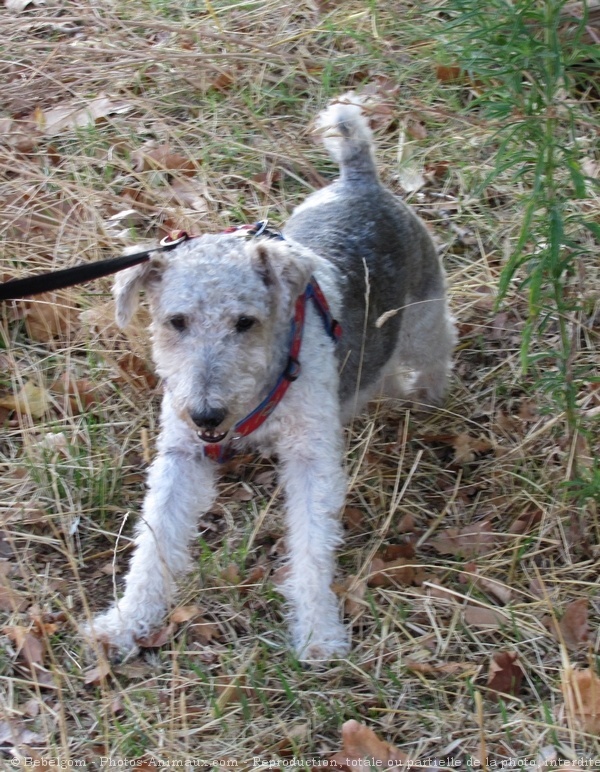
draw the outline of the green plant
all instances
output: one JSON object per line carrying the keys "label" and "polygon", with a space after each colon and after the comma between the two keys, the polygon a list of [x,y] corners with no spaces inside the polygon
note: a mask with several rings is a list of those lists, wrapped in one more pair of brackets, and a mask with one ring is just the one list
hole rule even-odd
{"label": "green plant", "polygon": [[539,384],[565,416],[571,441],[583,428],[577,401],[590,373],[579,355],[586,273],[594,270],[591,235],[599,235],[599,229],[578,203],[588,195],[592,181],[584,172],[583,160],[591,145],[592,118],[584,101],[578,99],[577,85],[582,72],[591,72],[598,64],[598,53],[582,41],[587,19],[586,3],[581,6],[581,19],[573,18],[565,0],[492,0],[484,5],[474,0],[451,0],[444,8],[452,15],[443,32],[445,54],[458,62],[476,95],[469,105],[490,120],[495,130],[492,136],[496,148],[493,170],[482,183],[483,188],[496,178],[509,176],[521,192],[522,219],[509,258],[502,270],[498,291],[498,302],[505,300],[516,284],[527,292],[529,312],[522,337],[521,362],[524,373],[534,363],[538,366]]}

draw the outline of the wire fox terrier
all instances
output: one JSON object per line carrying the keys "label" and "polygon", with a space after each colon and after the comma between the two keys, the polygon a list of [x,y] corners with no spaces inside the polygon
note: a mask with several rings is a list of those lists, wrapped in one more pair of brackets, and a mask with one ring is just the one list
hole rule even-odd
{"label": "wire fox terrier", "polygon": [[117,322],[127,326],[136,308],[140,290],[145,289],[151,305],[153,356],[164,386],[158,456],[150,468],[147,493],[123,596],[112,608],[94,619],[86,633],[127,655],[136,651],[136,641],[148,635],[160,622],[174,596],[176,577],[189,568],[188,544],[195,537],[198,517],[213,505],[218,461],[235,450],[253,446],[276,455],[287,502],[287,547],[290,562],[283,592],[289,605],[292,645],[302,660],[324,659],[348,652],[349,637],[332,584],[342,532],[340,517],[345,495],[343,422],[375,395],[406,395],[401,373],[413,370],[410,396],[422,404],[439,404],[446,388],[455,334],[445,295],[445,277],[433,243],[423,222],[380,183],[373,156],[371,132],[360,99],[351,93],[331,104],[317,119],[324,144],[340,168],[340,179],[309,196],[294,212],[278,239],[272,231],[240,239],[240,232],[199,236],[118,275],[114,288]]}

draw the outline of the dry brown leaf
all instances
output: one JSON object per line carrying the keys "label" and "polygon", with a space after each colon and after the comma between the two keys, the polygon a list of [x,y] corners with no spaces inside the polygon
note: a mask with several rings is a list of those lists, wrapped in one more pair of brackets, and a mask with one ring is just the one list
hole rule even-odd
{"label": "dry brown leaf", "polygon": [[64,373],[50,388],[50,391],[56,394],[65,395],[68,399],[69,408],[71,413],[75,415],[85,410],[98,403],[99,399],[99,394],[97,386],[94,382],[88,379],[71,377],[68,373]]}
{"label": "dry brown leaf", "polygon": [[521,403],[518,413],[519,418],[523,421],[530,422],[537,420],[539,416],[539,408],[537,402],[532,399],[524,399]]}
{"label": "dry brown leaf", "polygon": [[263,565],[258,564],[253,567],[250,570],[240,582],[238,586],[241,593],[245,594],[250,591],[251,587],[261,582],[267,574],[267,568]]}
{"label": "dry brown leaf", "polygon": [[0,723],[0,746],[4,747],[8,746],[17,747],[25,745],[34,745],[43,744],[45,741],[44,737],[40,734],[35,733],[26,728],[24,722],[16,720],[7,721],[3,720]]}
{"label": "dry brown leaf", "polygon": [[190,605],[178,607],[173,610],[170,616],[170,621],[176,624],[182,624],[191,620],[200,615],[202,612],[199,606],[192,604]]}
{"label": "dry brown leaf", "polygon": [[362,509],[352,506],[346,506],[343,512],[342,519],[345,526],[352,532],[361,532],[363,529],[364,513]]}
{"label": "dry brown leaf", "polygon": [[407,120],[406,129],[409,136],[414,139],[421,140],[427,138],[427,130],[423,121],[418,115],[410,114]]}
{"label": "dry brown leaf", "polygon": [[528,533],[532,531],[536,525],[540,523],[543,517],[543,511],[536,507],[525,512],[520,515],[514,520],[509,529],[509,533],[519,535]]}
{"label": "dry brown leaf", "polygon": [[45,414],[50,405],[50,398],[49,393],[45,388],[37,386],[33,381],[29,381],[15,394],[6,396],[0,399],[0,406],[23,415],[28,415],[34,418],[40,418]]}
{"label": "dry brown leaf", "polygon": [[510,623],[509,620],[505,615],[488,608],[477,606],[469,606],[464,607],[463,614],[464,623],[468,626],[479,628],[492,628],[497,629]]}
{"label": "dry brown leaf", "polygon": [[379,557],[374,557],[369,568],[368,585],[372,587],[384,587],[393,586],[399,583],[405,585],[418,584],[422,584],[422,572],[415,567],[415,562],[409,559],[403,558],[398,558],[394,560],[386,561]]}
{"label": "dry brown leaf", "polygon": [[234,563],[230,563],[221,573],[222,578],[229,584],[234,585],[239,585],[241,581],[241,578],[238,566]]}
{"label": "dry brown leaf", "polygon": [[547,618],[547,627],[556,639],[560,642],[564,642],[565,646],[570,649],[575,650],[588,643],[589,639],[588,608],[588,602],[587,598],[581,598],[568,604],[557,626],[555,618]]}
{"label": "dry brown leaf", "polygon": [[440,676],[461,674],[475,669],[475,666],[471,663],[456,662],[442,663],[435,665],[424,662],[418,662],[408,659],[404,661],[405,667],[410,671],[426,675]]}
{"label": "dry brown leaf", "polygon": [[367,581],[364,579],[359,579],[354,575],[348,575],[343,582],[333,584],[332,588],[337,595],[343,597],[344,609],[344,613],[349,616],[355,618],[361,615],[369,607],[364,598],[367,587]]}
{"label": "dry brown leaf", "polygon": [[471,584],[489,595],[491,595],[498,600],[504,605],[508,604],[512,598],[512,592],[511,588],[499,581],[488,579],[480,575],[478,567],[475,563],[466,563],[464,567],[466,573],[461,575],[460,580],[466,582],[471,582]]}
{"label": "dry brown leaf", "polygon": [[218,73],[218,75],[212,80],[211,87],[217,90],[221,91],[225,91],[232,87],[236,80],[234,75],[227,71],[223,70]]}
{"label": "dry brown leaf", "polygon": [[411,513],[406,513],[397,524],[396,529],[398,533],[413,533],[417,530],[416,521],[415,517]]}
{"label": "dry brown leaf", "polygon": [[222,635],[218,625],[202,617],[196,617],[187,630],[187,640],[190,642],[197,642],[204,645],[210,644],[215,639],[217,639]]}
{"label": "dry brown leaf", "polygon": [[203,184],[196,180],[184,179],[173,179],[169,187],[173,194],[173,198],[181,205],[185,207],[193,210],[197,213],[206,214],[209,210],[207,199],[205,197],[205,188]]}
{"label": "dry brown leaf", "polygon": [[52,674],[44,669],[43,662],[46,651],[45,642],[35,632],[35,630],[22,626],[10,626],[3,628],[3,632],[15,643],[17,650],[17,655],[22,664],[31,674],[36,681],[42,686],[53,686]]}
{"label": "dry brown leaf", "polygon": [[579,670],[571,669],[563,673],[561,686],[565,702],[566,713],[571,720],[580,724],[585,732],[600,736],[600,678],[592,669]]}
{"label": "dry brown leaf", "polygon": [[0,587],[0,610],[6,612],[18,612],[23,610],[28,606],[28,601],[21,595],[11,587],[3,584]]}
{"label": "dry brown leaf", "polygon": [[63,132],[94,124],[112,114],[129,112],[132,106],[122,102],[114,101],[105,94],[101,94],[82,106],[79,101],[75,104],[64,104],[45,111],[39,108],[34,113],[32,117],[37,126],[43,131],[46,136],[54,136]]}
{"label": "dry brown leaf", "polygon": [[73,306],[65,304],[64,300],[55,292],[39,294],[34,301],[27,301],[23,303],[25,324],[29,338],[37,342],[46,343],[56,338],[72,337],[79,322],[79,310]]}
{"label": "dry brown leaf", "polygon": [[24,703],[22,707],[23,714],[28,716],[34,718],[38,716],[40,711],[40,702],[35,698],[31,698]]}
{"label": "dry brown leaf", "polygon": [[518,653],[509,651],[499,651],[494,654],[490,663],[487,682],[487,686],[490,691],[500,694],[515,696],[519,694],[523,678],[524,678],[524,672],[519,660]]}
{"label": "dry brown leaf", "polygon": [[117,363],[123,375],[116,378],[115,382],[119,383],[126,381],[135,387],[141,390],[152,390],[158,385],[158,378],[152,371],[147,364],[145,360],[133,353],[127,353],[118,359]]}
{"label": "dry brown leaf", "polygon": [[111,672],[111,667],[108,660],[105,659],[100,662],[100,664],[84,673],[84,683],[87,685],[98,685],[105,681],[108,676]]}
{"label": "dry brown leaf", "polygon": [[498,537],[491,528],[489,520],[484,520],[462,528],[450,528],[440,532],[430,541],[432,547],[441,554],[459,555],[465,557],[476,557],[486,554],[495,547]]}
{"label": "dry brown leaf", "polygon": [[169,642],[176,630],[177,625],[171,622],[155,632],[136,641],[137,644],[142,648],[160,648]]}
{"label": "dry brown leaf", "polygon": [[460,67],[455,65],[436,65],[436,77],[443,83],[455,83],[463,79],[463,73]]}
{"label": "dry brown leaf", "polygon": [[193,160],[179,153],[173,151],[168,144],[158,144],[153,141],[149,141],[131,154],[131,158],[133,169],[138,172],[142,172],[154,170],[159,170],[169,172],[177,171],[184,176],[194,176],[196,172],[196,165]]}
{"label": "dry brown leaf", "polygon": [[471,463],[476,460],[477,454],[493,449],[494,446],[492,442],[483,438],[475,438],[467,433],[461,433],[455,437],[452,443],[455,453],[454,458],[454,462],[461,465]]}
{"label": "dry brown leaf", "polygon": [[330,757],[329,762],[346,768],[363,770],[383,766],[387,767],[395,764],[399,766],[407,763],[409,757],[395,746],[378,738],[373,730],[355,720],[349,720],[342,725],[342,750]]}

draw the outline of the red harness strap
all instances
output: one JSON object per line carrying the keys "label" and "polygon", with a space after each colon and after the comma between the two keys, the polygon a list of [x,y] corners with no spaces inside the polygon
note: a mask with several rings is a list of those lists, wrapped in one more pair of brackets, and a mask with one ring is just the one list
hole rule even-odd
{"label": "red harness strap", "polygon": [[307,299],[312,300],[322,319],[327,334],[336,342],[341,338],[341,326],[333,319],[325,297],[315,278],[311,277],[306,289],[297,299],[290,332],[291,340],[287,365],[273,388],[261,403],[249,414],[234,426],[232,440],[227,443],[206,443],[203,448],[205,456],[219,463],[223,463],[233,457],[237,452],[232,445],[236,439],[249,435],[263,424],[272,413],[284,396],[292,382],[298,378],[301,368],[299,360],[304,324]]}

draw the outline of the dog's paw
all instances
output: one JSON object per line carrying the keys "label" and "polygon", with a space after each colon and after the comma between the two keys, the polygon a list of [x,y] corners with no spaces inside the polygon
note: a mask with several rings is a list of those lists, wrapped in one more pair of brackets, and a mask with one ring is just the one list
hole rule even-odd
{"label": "dog's paw", "polygon": [[295,646],[296,652],[300,661],[310,664],[313,663],[317,664],[332,659],[344,657],[350,650],[349,632],[340,622],[327,625],[327,630],[316,630],[307,636],[300,637]]}
{"label": "dog's paw", "polygon": [[127,623],[118,608],[116,607],[96,617],[90,622],[81,627],[81,633],[92,646],[100,646],[112,662],[123,662],[136,656],[139,652],[137,640],[140,636],[135,628]]}

